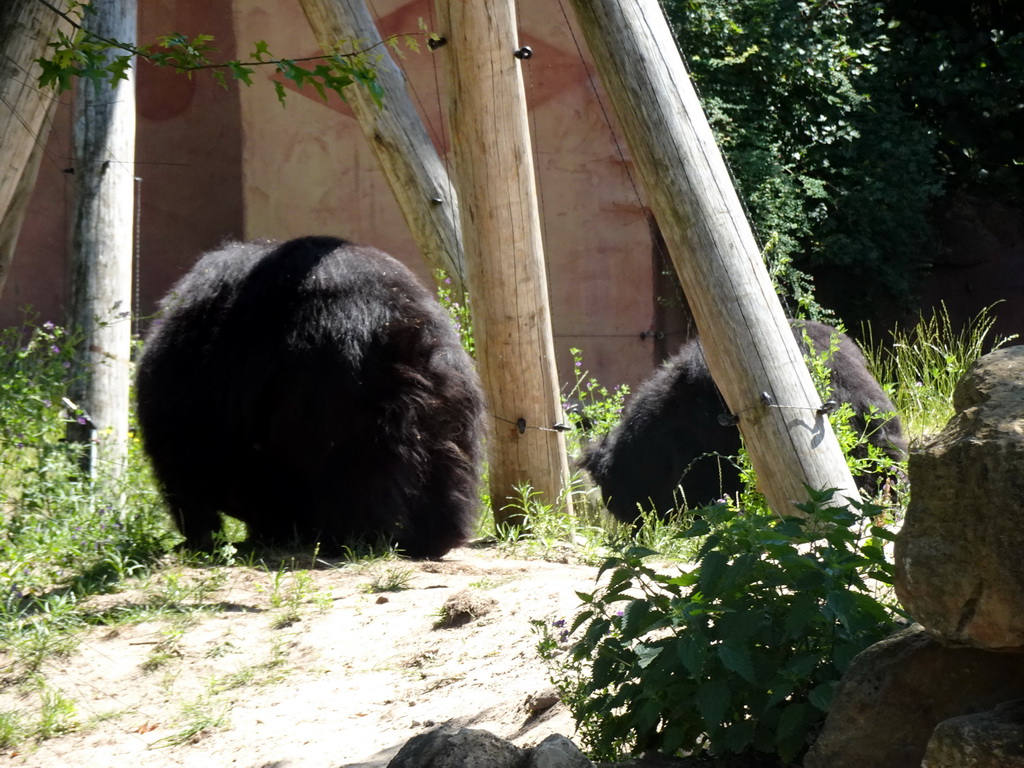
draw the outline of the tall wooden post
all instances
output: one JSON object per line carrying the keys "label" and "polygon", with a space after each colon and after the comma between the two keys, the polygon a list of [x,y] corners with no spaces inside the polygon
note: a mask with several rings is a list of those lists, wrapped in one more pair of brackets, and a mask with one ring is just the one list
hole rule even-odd
{"label": "tall wooden post", "polygon": [[[93,476],[120,476],[127,456],[132,304],[131,287],[134,235],[135,163],[135,106],[134,73],[128,72],[128,78],[112,86],[81,79],[77,84],[73,138],[75,194],[72,232],[71,325],[82,334],[76,381],[70,395],[88,413],[88,424],[70,424],[69,439],[85,443],[98,450],[99,463],[88,462]],[[136,0],[94,0],[84,22],[99,37],[129,42],[136,40],[137,15]]]}
{"label": "tall wooden post", "polygon": [[447,174],[408,93],[404,75],[381,43],[381,38],[363,0],[299,0],[313,31],[325,51],[335,51],[342,40],[341,51],[374,48],[379,57],[375,64],[376,79],[384,91],[384,102],[379,107],[362,85],[354,85],[346,90],[346,97],[394,193],[415,241],[431,269],[443,269],[452,280],[452,289],[460,300],[466,288],[464,281],[466,272],[459,223],[458,200]]}
{"label": "tall wooden post", "polygon": [[554,501],[568,479],[568,466],[563,435],[551,428],[562,421],[539,218],[520,59],[513,0],[437,0],[439,33],[447,42],[440,50],[446,61],[449,87],[448,109],[469,282],[472,287],[473,318],[478,360],[492,415],[489,478],[492,504],[498,523],[518,522],[509,510],[502,510],[517,484],[529,483],[548,501]]}
{"label": "tall wooden post", "polygon": [[819,488],[836,487],[843,496],[859,498],[856,488],[827,418],[816,411],[821,403],[786,320],[725,165],[657,0],[571,0],[598,70],[613,103],[702,336],[708,366],[740,428],[764,494],[776,513],[794,514],[793,501],[807,498],[802,483]]}

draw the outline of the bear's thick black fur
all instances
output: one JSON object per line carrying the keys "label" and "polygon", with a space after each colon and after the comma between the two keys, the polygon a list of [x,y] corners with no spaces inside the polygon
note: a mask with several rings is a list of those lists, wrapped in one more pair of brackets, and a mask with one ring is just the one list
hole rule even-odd
{"label": "bear's thick black fur", "polygon": [[[741,447],[738,427],[723,425],[718,418],[728,410],[708,370],[698,338],[691,340],[640,386],[624,410],[622,420],[607,436],[588,448],[580,462],[598,484],[610,513],[624,522],[637,522],[640,507],[666,515],[684,504],[694,509],[740,490],[739,472],[732,460]],[[807,321],[791,321],[799,344],[806,354],[805,331],[817,355],[829,350],[832,336],[837,333],[838,347],[828,360],[833,400],[852,405],[854,429],[869,434],[869,441],[894,459],[903,459],[907,446],[895,408],[867,367],[866,360],[854,341],[826,324]],[[858,477],[860,488],[873,492],[879,478]],[[868,418],[873,405],[879,414],[892,414],[887,418]]]}
{"label": "bear's thick black fur", "polygon": [[469,539],[476,519],[484,432],[484,399],[473,361],[464,351],[444,310],[406,267],[380,251],[328,237],[307,237],[285,242],[232,243],[205,255],[162,301],[159,317],[147,338],[137,373],[138,414],[144,447],[188,547],[208,548],[221,525],[220,511],[246,522],[252,539],[263,543],[319,544],[327,551],[350,543],[388,538],[411,557],[437,558]]}

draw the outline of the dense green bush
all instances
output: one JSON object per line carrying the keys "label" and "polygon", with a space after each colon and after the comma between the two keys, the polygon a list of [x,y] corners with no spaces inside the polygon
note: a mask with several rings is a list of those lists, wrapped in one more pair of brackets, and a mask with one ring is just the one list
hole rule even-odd
{"label": "dense green bush", "polygon": [[876,314],[880,307],[910,308],[934,244],[929,214],[944,189],[998,182],[999,194],[1020,194],[1020,127],[1024,110],[1018,89],[1024,69],[1021,35],[945,17],[930,8],[912,9],[913,0],[890,4],[836,0],[665,0],[664,6],[738,188],[769,258],[782,265],[780,286],[800,303],[805,275],[816,275],[820,299],[852,324]]}
{"label": "dense green bush", "polygon": [[893,575],[882,548],[893,536],[872,522],[881,509],[872,506],[826,507],[830,493],[812,493],[805,520],[736,510],[727,504],[711,507],[682,537],[703,540],[693,568],[654,564],[652,551],[636,547],[604,562],[600,586],[593,593],[579,593],[584,608],[569,627],[562,619],[543,628],[540,651],[554,666],[553,680],[577,721],[585,746],[593,757],[604,759],[643,752],[769,755],[784,764],[798,758],[811,743],[827,712],[835,685],[855,654],[893,631],[898,611],[882,597]]}

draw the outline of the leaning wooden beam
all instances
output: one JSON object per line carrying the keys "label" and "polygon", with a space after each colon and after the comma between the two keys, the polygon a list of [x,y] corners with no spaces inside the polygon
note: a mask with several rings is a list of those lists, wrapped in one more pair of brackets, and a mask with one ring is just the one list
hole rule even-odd
{"label": "leaning wooden beam", "polygon": [[740,428],[764,494],[776,513],[795,514],[794,501],[806,499],[803,483],[818,488],[837,488],[842,496],[860,498],[827,418],[816,411],[821,403],[786,320],[741,205],[666,20],[657,0],[571,0],[599,73],[610,96],[703,339],[708,366]]}
{"label": "leaning wooden beam", "polygon": [[3,150],[0,154],[0,294],[3,289],[24,216],[35,182],[56,101],[56,94],[37,85],[42,70],[35,60],[46,54],[48,44],[58,32],[71,33],[71,24],[37,0],[6,0],[0,7],[0,134]]}
{"label": "leaning wooden beam", "polygon": [[430,268],[444,270],[451,279],[453,292],[461,301],[467,288],[465,281],[466,272],[459,224],[458,201],[443,164],[409,96],[404,74],[389,55],[363,0],[301,0],[301,5],[320,44],[327,51],[373,48],[373,55],[380,56],[375,65],[377,81],[384,90],[383,104],[379,106],[362,86],[355,85],[346,89],[346,97],[390,185],[416,243]]}

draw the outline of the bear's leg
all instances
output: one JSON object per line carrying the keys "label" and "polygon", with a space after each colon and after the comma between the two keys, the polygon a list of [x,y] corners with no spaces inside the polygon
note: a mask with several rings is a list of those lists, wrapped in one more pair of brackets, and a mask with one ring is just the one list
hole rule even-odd
{"label": "bear's leg", "polygon": [[179,531],[185,538],[184,544],[187,549],[202,552],[212,552],[216,544],[216,535],[222,531],[222,520],[215,506],[199,497],[188,500],[176,495],[167,494],[167,501],[173,518]]}

